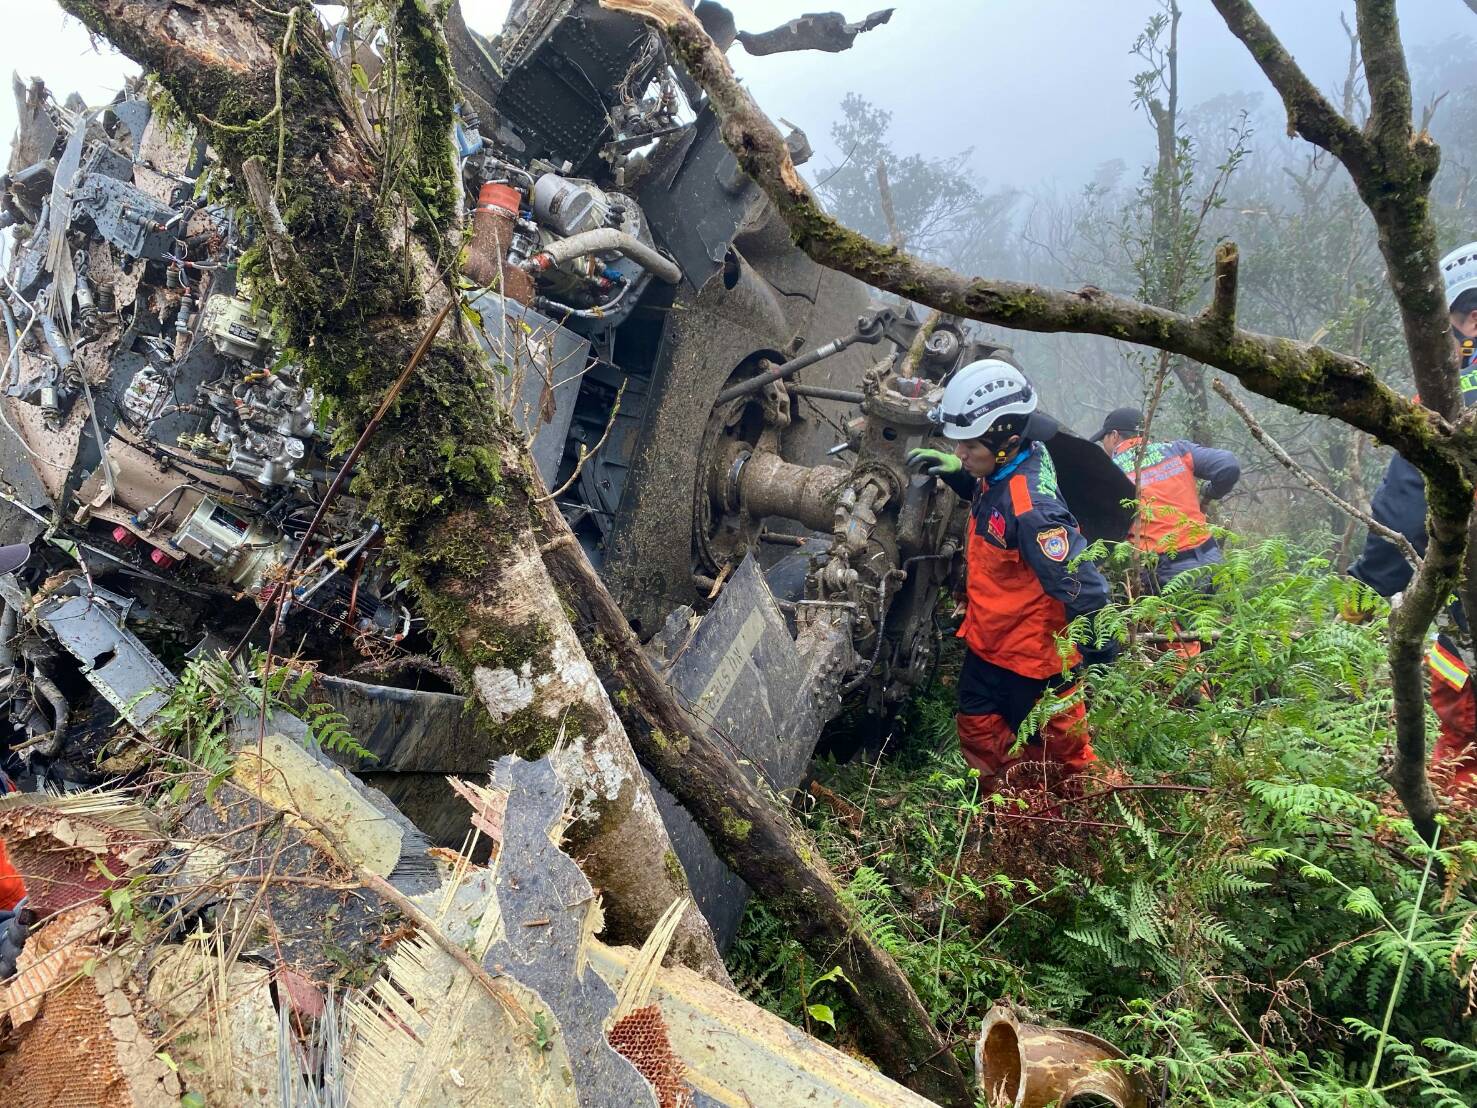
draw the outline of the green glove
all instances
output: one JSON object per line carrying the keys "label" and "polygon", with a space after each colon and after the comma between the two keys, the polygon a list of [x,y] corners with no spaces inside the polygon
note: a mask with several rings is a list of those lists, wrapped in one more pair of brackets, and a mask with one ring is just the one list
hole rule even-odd
{"label": "green glove", "polygon": [[914,448],[907,454],[907,465],[931,476],[942,476],[961,472],[962,462],[955,453],[923,448]]}

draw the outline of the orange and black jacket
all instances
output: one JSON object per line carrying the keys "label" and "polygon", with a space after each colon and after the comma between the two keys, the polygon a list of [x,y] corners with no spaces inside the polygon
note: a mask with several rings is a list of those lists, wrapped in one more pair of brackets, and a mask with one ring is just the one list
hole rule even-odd
{"label": "orange and black jacket", "polygon": [[1138,437],[1125,440],[1114,452],[1114,461],[1138,486],[1141,507],[1131,533],[1131,541],[1142,551],[1158,554],[1185,554],[1211,542],[1211,533],[1200,503],[1199,481],[1207,481],[1206,500],[1217,499],[1228,494],[1240,478],[1239,460],[1229,451],[1201,446],[1186,440],[1146,443]]}
{"label": "orange and black jacket", "polygon": [[[1071,512],[1060,497],[1050,454],[1037,442],[990,479],[977,481],[962,473],[946,476],[947,484],[972,503],[967,543],[967,592],[965,621],[959,632],[971,651],[986,661],[1023,676],[1043,679],[1062,672],[1063,662],[1056,638],[1073,618],[1097,612],[1109,602],[1109,585],[1095,565],[1082,557],[1087,545]],[[1082,660],[1075,647],[1066,660],[1069,668]]]}
{"label": "orange and black jacket", "polygon": [[9,859],[4,839],[0,836],[0,911],[9,911],[14,909],[16,905],[26,894],[23,879]]}

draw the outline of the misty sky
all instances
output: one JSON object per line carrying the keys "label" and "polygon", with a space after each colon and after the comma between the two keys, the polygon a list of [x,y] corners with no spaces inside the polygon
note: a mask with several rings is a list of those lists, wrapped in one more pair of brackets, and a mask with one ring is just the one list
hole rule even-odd
{"label": "misty sky", "polygon": [[[894,113],[893,142],[900,151],[942,154],[973,147],[976,170],[993,185],[1077,187],[1102,163],[1116,157],[1136,166],[1148,157],[1148,129],[1130,106],[1130,78],[1142,66],[1127,50],[1155,5],[1154,0],[896,0],[893,22],[860,38],[852,51],[836,55],[813,53],[751,58],[736,45],[730,56],[764,108],[805,128],[817,150],[817,167],[837,161],[828,133],[842,96],[854,90]],[[75,89],[94,104],[108,99],[132,67],[116,54],[93,52],[84,29],[45,0],[0,0],[0,13],[25,16],[7,20],[0,61],[23,77],[43,76],[59,97]],[[1244,50],[1227,32],[1207,0],[1184,0],[1181,71],[1186,108],[1223,92],[1269,89]],[[1353,6],[1343,0],[1260,0],[1260,10],[1318,84],[1328,87],[1342,80],[1347,46],[1337,15]],[[1429,47],[1463,34],[1477,38],[1477,18],[1462,0],[1401,0],[1400,11],[1408,47]],[[859,18],[884,0],[735,0],[730,4],[742,29],[764,30],[803,11],[840,4],[849,18]],[[486,33],[500,26],[507,0],[463,0],[468,22]],[[0,137],[13,134],[16,116],[9,96],[0,94]]]}

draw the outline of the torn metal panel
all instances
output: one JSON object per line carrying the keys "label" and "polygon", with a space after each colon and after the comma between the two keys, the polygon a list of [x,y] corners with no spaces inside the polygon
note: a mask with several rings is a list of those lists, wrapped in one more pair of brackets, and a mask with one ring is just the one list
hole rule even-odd
{"label": "torn metal panel", "polygon": [[595,1108],[656,1106],[655,1094],[637,1070],[605,1041],[604,1024],[615,1004],[615,991],[587,967],[588,945],[600,925],[600,910],[592,887],[580,868],[559,847],[567,795],[547,758],[533,763],[510,757],[501,759],[494,768],[494,784],[510,793],[495,883],[504,936],[489,949],[482,963],[491,973],[507,975],[536,992],[557,1018],[569,1057],[580,1105]]}
{"label": "torn metal panel", "polygon": [[848,22],[839,12],[811,13],[803,15],[781,26],[762,33],[737,32],[736,37],[749,54],[759,56],[795,51],[816,50],[827,52],[840,52],[850,49],[858,35],[885,24],[891,19],[893,8],[873,12],[860,21]]}
{"label": "torn metal panel", "polygon": [[[777,794],[796,786],[812,754],[819,730],[793,731],[792,719],[802,709],[804,666],[754,557],[748,556],[724,586],[716,603],[672,661],[666,678],[679,700],[721,737],[742,769]],[[693,898],[709,922],[722,949],[734,941],[747,897],[747,886],[717,858],[706,835],[684,808],[648,774],[673,846],[685,869]]]}
{"label": "torn metal panel", "polygon": [[530,452],[544,484],[554,487],[574,413],[575,401],[590,350],[590,341],[555,322],[538,311],[491,292],[474,301],[472,307],[480,314],[482,323],[476,335],[480,343],[518,391],[509,398],[508,408],[525,432],[534,434]]}
{"label": "torn metal panel", "polygon": [[76,577],[36,603],[34,615],[80,663],[85,677],[131,726],[146,734],[151,734],[151,724],[177,683],[174,676],[123,623],[133,602],[98,586],[88,587],[84,579]]}
{"label": "torn metal panel", "polygon": [[493,754],[477,713],[467,710],[466,698],[460,695],[371,684],[323,674],[316,679],[314,692],[346,717],[355,739],[374,756],[374,762],[352,767],[382,774],[398,771],[445,774],[485,773]]}
{"label": "torn metal panel", "polygon": [[364,869],[384,877],[399,890],[412,895],[435,887],[440,881],[427,853],[431,842],[385,795],[364,783],[336,763],[316,744],[306,722],[288,711],[270,711],[264,727],[257,712],[244,712],[231,721],[229,738],[236,755],[234,778],[257,798],[285,811],[297,811],[305,816],[305,835],[327,851],[319,827],[334,835],[337,847]]}

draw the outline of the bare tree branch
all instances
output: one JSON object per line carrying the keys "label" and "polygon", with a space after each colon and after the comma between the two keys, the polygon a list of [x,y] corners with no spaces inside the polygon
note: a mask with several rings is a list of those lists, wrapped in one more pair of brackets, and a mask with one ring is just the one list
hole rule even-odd
{"label": "bare tree branch", "polygon": [[1369,159],[1368,143],[1357,127],[1338,112],[1300,68],[1256,10],[1250,0],[1212,0],[1229,28],[1246,47],[1283,101],[1287,114],[1289,136],[1297,134],[1334,155],[1354,172],[1354,163],[1363,166]]}
{"label": "bare tree branch", "polygon": [[1373,519],[1370,515],[1336,494],[1290,456],[1284,448],[1266,432],[1246,405],[1219,379],[1212,383],[1213,389],[1241,418],[1257,441],[1263,445],[1271,456],[1289,470],[1312,491],[1352,518],[1364,524],[1372,532],[1379,535],[1398,547],[1412,566],[1419,570],[1422,560],[1415,548],[1405,536]]}
{"label": "bare tree branch", "polygon": [[1398,154],[1409,142],[1412,120],[1412,97],[1408,72],[1399,32],[1395,0],[1358,0],[1356,7],[1356,23],[1365,73],[1370,95],[1371,113],[1366,133],[1387,155]]}
{"label": "bare tree branch", "polygon": [[904,249],[905,239],[897,223],[887,168],[884,159],[879,158],[876,167],[876,179],[881,210],[888,230],[891,243],[896,249]]}
{"label": "bare tree branch", "polygon": [[1237,303],[1239,264],[1239,253],[1234,243],[1227,242],[1219,245],[1216,250],[1211,301],[1201,317],[1217,324],[1229,335],[1234,333]]}

